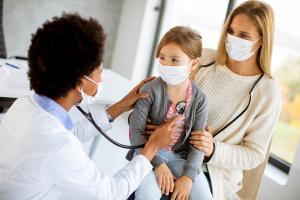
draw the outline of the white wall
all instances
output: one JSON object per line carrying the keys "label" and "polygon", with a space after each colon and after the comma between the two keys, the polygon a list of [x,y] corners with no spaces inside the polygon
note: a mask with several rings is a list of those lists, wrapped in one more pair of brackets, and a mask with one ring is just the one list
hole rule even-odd
{"label": "white wall", "polygon": [[151,57],[153,44],[156,31],[156,27],[158,22],[159,14],[155,7],[160,5],[161,0],[124,0],[119,27],[118,33],[112,60],[111,68],[115,71],[124,76],[130,80],[135,83],[146,77],[149,63]]}
{"label": "white wall", "polygon": [[6,46],[8,56],[17,55],[27,56],[27,50],[30,44],[31,34],[35,32],[36,30],[45,20],[50,19],[54,16],[60,16],[64,12],[77,12],[84,17],[93,17],[99,20],[99,21],[103,26],[107,35],[106,46],[104,58],[104,66],[110,66],[113,49],[115,45],[115,41],[120,17],[120,14],[124,0],[4,0],[3,13],[3,23]]}
{"label": "white wall", "polygon": [[296,153],[293,164],[292,164],[290,172],[288,175],[288,180],[286,184],[282,185],[270,177],[266,176],[264,176],[264,177],[261,190],[258,196],[258,200],[289,200],[299,200],[300,198],[300,190],[299,186],[300,178],[300,144],[298,144],[297,152]]}

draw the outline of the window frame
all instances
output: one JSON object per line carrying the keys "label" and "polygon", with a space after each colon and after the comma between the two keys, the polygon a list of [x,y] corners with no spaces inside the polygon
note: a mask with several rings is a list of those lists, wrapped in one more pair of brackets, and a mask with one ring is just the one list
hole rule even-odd
{"label": "window frame", "polygon": [[272,165],[278,169],[282,171],[287,174],[289,174],[291,168],[291,164],[288,162],[279,157],[272,153],[271,152],[268,160],[268,163]]}

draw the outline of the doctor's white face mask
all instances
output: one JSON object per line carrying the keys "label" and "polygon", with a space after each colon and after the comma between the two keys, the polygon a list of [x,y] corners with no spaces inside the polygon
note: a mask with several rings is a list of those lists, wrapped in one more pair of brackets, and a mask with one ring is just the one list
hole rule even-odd
{"label": "doctor's white face mask", "polygon": [[80,91],[82,97],[82,101],[79,104],[79,105],[83,103],[83,102],[87,104],[93,104],[103,90],[103,83],[101,82],[97,82],[86,76],[84,76],[84,78],[90,81],[98,86],[96,93],[94,96],[90,96],[85,93],[84,92],[81,86]]}
{"label": "doctor's white face mask", "polygon": [[157,66],[158,72],[161,78],[168,84],[173,85],[177,85],[183,82],[189,78],[189,64],[185,65],[177,66],[170,66],[162,65],[158,60],[157,62]]}
{"label": "doctor's white face mask", "polygon": [[254,42],[237,37],[230,34],[227,34],[226,42],[225,47],[226,45],[226,50],[228,54],[228,56],[234,60],[239,61],[244,61],[248,59],[252,56],[253,56],[256,50],[251,52],[251,50],[253,46],[260,38],[260,37],[255,41]]}

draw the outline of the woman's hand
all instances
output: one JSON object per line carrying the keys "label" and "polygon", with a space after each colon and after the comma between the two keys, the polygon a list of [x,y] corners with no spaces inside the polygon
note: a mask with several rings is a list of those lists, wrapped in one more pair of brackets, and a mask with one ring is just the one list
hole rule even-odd
{"label": "woman's hand", "polygon": [[156,77],[151,77],[147,78],[142,81],[129,92],[125,97],[115,104],[110,107],[109,107],[107,111],[110,116],[114,119],[124,112],[128,111],[133,108],[137,100],[144,98],[146,98],[150,95],[147,93],[139,93],[140,88],[146,83],[154,79]]}
{"label": "woman's hand", "polygon": [[183,176],[179,178],[175,183],[174,191],[172,195],[171,200],[188,200],[191,191],[192,185],[192,179],[186,176]]}
{"label": "woman's hand", "polygon": [[158,181],[159,187],[164,195],[169,195],[169,193],[173,192],[174,186],[174,180],[175,178],[172,173],[168,167],[165,163],[163,163],[160,165],[154,170]]}
{"label": "woman's hand", "polygon": [[206,128],[205,130],[201,130],[195,131],[191,133],[190,142],[190,143],[194,145],[195,148],[204,152],[206,157],[210,157],[211,156],[214,149],[213,139],[210,128]]}

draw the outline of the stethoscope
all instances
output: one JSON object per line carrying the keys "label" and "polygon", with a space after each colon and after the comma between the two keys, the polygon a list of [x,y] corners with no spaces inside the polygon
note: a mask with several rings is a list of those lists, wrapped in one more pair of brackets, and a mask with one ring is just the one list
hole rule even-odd
{"label": "stethoscope", "polygon": [[[109,136],[102,130],[100,126],[99,127],[93,118],[93,117],[90,111],[86,112],[79,106],[76,106],[77,108],[96,129],[102,135],[108,140],[115,145],[122,148],[129,149],[135,149],[142,148],[146,145],[145,144],[135,145],[125,145],[118,142],[113,139]],[[227,128],[232,124],[246,112],[251,102],[251,94],[255,87],[264,75],[264,73],[259,76],[259,77],[254,83],[249,92],[249,100],[247,106],[233,119],[229,122],[223,127],[219,130],[214,133],[213,132],[213,137],[215,137]],[[183,114],[185,110],[185,102],[183,101],[178,103],[177,103],[175,107],[177,111],[177,114]],[[214,64],[214,61],[210,63],[202,66],[200,67],[206,67],[210,66]]]}
{"label": "stethoscope", "polygon": [[122,148],[129,149],[135,149],[142,148],[146,145],[145,144],[137,145],[132,145],[134,146],[129,145],[125,145],[118,142],[113,139],[109,136],[102,130],[100,126],[99,127],[93,118],[93,117],[90,111],[86,112],[79,106],[76,106],[79,111],[85,116],[87,120],[89,120],[92,124],[97,130],[101,135],[102,135],[108,140],[115,145]]}
{"label": "stethoscope", "polygon": [[[101,135],[102,135],[108,140],[115,145],[122,148],[129,149],[135,149],[142,148],[146,145],[145,144],[135,145],[125,145],[118,142],[113,139],[105,133],[102,129],[95,121],[90,111],[86,112],[79,106],[76,106],[77,108],[86,118],[97,130]],[[177,112],[177,114],[183,114],[185,110],[185,105],[186,105],[185,101],[180,101],[182,102],[178,102],[175,107]]]}

